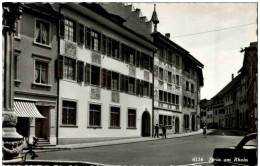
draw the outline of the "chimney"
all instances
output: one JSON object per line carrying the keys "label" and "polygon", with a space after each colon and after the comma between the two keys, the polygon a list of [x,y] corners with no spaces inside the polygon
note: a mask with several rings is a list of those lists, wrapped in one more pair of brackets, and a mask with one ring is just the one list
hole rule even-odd
{"label": "chimney", "polygon": [[138,8],[136,8],[135,11],[140,11],[140,9]]}
{"label": "chimney", "polygon": [[165,36],[165,37],[169,39],[170,37],[170,33],[166,33]]}
{"label": "chimney", "polygon": [[232,81],[234,78],[234,74],[232,74]]}

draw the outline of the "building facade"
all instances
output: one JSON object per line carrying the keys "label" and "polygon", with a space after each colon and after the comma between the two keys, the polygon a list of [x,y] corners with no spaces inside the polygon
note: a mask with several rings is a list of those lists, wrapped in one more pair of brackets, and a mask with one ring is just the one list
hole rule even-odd
{"label": "building facade", "polygon": [[60,24],[60,48],[58,64],[59,90],[59,110],[58,118],[59,129],[58,134],[59,144],[74,143],[82,142],[94,138],[151,136],[152,130],[152,93],[153,89],[152,82],[153,53],[156,48],[152,42],[122,25],[124,20],[121,17],[108,13],[99,5],[95,3],[67,3],[63,5],[59,4],[55,4],[55,9],[60,10],[64,18]]}
{"label": "building facade", "polygon": [[59,14],[55,11],[52,8],[49,4],[34,3],[32,4],[26,4],[22,5],[23,11],[21,19],[16,24],[16,29],[14,45],[14,107],[18,120],[16,125],[17,131],[20,134],[24,137],[29,137],[31,142],[34,136],[41,138],[47,141],[51,144],[56,144],[56,134],[57,128],[56,124],[57,106],[57,84],[54,73],[54,63],[58,56],[57,25]]}

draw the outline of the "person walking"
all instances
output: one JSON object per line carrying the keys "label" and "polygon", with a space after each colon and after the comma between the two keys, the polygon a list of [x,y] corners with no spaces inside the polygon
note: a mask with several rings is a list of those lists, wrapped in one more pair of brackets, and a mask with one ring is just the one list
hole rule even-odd
{"label": "person walking", "polygon": [[206,133],[207,127],[205,123],[203,127],[203,133],[205,139],[206,137]]}
{"label": "person walking", "polygon": [[155,132],[154,139],[157,135],[157,138],[159,138],[159,128],[158,124],[156,124],[155,128]]}
{"label": "person walking", "polygon": [[162,133],[163,131],[162,138],[165,137],[166,140],[166,128],[164,124],[162,127]]}

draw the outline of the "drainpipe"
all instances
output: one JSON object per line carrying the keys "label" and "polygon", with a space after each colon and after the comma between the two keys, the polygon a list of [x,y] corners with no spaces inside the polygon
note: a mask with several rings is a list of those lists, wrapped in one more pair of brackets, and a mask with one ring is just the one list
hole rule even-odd
{"label": "drainpipe", "polygon": [[[60,103],[59,94],[60,88],[59,83],[60,81],[58,77],[57,79],[57,117],[56,130],[57,128],[56,133],[56,142],[57,146],[59,143],[58,139],[59,137],[59,117],[60,119],[59,114],[59,107]],[[59,59],[60,51],[60,25],[58,21],[57,31],[58,41],[58,57]],[[61,14],[62,4],[60,4],[59,9],[59,15],[60,13],[59,18]]]}
{"label": "drainpipe", "polygon": [[153,50],[153,59],[152,63],[153,61],[152,74],[152,87],[153,85],[152,94],[152,137],[154,137],[154,55],[156,51],[157,50]]}

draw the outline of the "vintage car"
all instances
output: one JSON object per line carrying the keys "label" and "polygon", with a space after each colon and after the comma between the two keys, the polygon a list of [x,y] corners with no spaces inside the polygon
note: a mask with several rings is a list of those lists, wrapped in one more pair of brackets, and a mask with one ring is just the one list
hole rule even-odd
{"label": "vintage car", "polygon": [[257,165],[257,133],[252,133],[254,134],[250,134],[244,137],[237,146],[233,147],[223,148],[216,148],[214,151],[213,156],[214,160],[213,164],[216,165]]}

